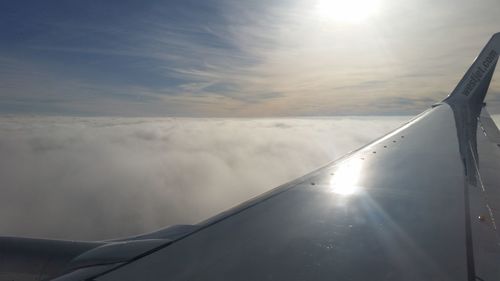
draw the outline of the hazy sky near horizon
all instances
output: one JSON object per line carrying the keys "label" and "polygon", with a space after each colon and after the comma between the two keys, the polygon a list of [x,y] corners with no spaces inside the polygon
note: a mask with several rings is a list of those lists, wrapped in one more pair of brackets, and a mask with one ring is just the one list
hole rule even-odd
{"label": "hazy sky near horizon", "polygon": [[[295,116],[415,114],[443,98],[451,91],[490,36],[500,30],[500,2],[496,0],[469,1],[461,0],[320,0],[232,1],[228,0],[112,1],[1,1],[0,9],[0,114],[29,114],[107,116],[185,116],[236,117]],[[492,114],[500,112],[499,81],[495,76],[488,100]]]}

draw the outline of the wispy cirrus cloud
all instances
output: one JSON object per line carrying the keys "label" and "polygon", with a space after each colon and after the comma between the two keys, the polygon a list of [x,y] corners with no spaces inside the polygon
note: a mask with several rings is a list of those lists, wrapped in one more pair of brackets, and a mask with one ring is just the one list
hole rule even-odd
{"label": "wispy cirrus cloud", "polygon": [[[499,4],[488,0],[480,5],[447,1],[437,4],[431,1],[406,1],[395,3],[381,1],[381,11],[367,23],[349,24],[325,20],[318,16],[314,1],[238,2],[217,0],[213,1],[173,1],[169,2],[149,1],[140,6],[127,2],[119,7],[111,4],[92,2],[69,6],[44,6],[50,16],[35,14],[36,5],[21,12],[19,7],[6,5],[3,26],[16,26],[12,31],[6,30],[2,38],[9,43],[0,48],[0,55],[12,61],[0,76],[3,98],[0,108],[4,112],[24,111],[86,115],[114,115],[239,116],[272,116],[350,114],[381,114],[416,113],[428,106],[418,101],[439,101],[450,91],[484,43],[497,27],[495,9]],[[41,69],[42,76],[33,75],[31,69]],[[398,103],[398,98],[415,102]],[[64,100],[52,99],[53,94]],[[496,78],[492,87],[499,86]]]}

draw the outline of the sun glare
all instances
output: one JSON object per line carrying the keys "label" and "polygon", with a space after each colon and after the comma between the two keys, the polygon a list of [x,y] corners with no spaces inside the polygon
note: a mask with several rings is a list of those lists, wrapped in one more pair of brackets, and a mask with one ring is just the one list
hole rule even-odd
{"label": "sun glare", "polygon": [[360,187],[358,184],[362,169],[362,160],[354,158],[341,163],[338,169],[334,174],[331,179],[330,183],[330,187],[331,191],[337,194],[344,195],[350,195],[355,193],[359,191]]}
{"label": "sun glare", "polygon": [[356,23],[360,23],[368,19],[377,13],[379,9],[379,4],[380,4],[378,0],[317,0],[316,7],[317,12],[320,17],[324,20],[332,20],[341,22]]}

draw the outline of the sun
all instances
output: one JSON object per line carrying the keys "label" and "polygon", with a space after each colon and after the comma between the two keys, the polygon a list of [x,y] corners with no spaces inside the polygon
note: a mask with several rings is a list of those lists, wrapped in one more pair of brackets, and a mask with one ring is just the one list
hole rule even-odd
{"label": "sun", "polygon": [[376,14],[379,10],[380,2],[377,0],[317,0],[316,5],[316,9],[317,13],[321,19],[326,20],[330,20],[349,23],[360,23],[365,21]]}

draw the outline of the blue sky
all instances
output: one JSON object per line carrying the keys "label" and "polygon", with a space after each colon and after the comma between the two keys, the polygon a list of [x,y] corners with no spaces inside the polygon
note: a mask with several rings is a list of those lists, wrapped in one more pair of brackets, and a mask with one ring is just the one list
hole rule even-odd
{"label": "blue sky", "polygon": [[[274,1],[185,0],[181,1],[1,1],[0,10],[0,114],[23,114],[105,116],[178,116],[243,117],[396,114],[415,114],[445,97],[452,89],[492,33],[500,30],[500,2],[491,0],[479,1],[426,0],[422,1],[354,0],[344,2],[358,4],[356,13],[337,0],[281,0]],[[500,113],[500,96],[489,94],[491,111]],[[491,93],[500,92],[500,79],[494,79]]]}

